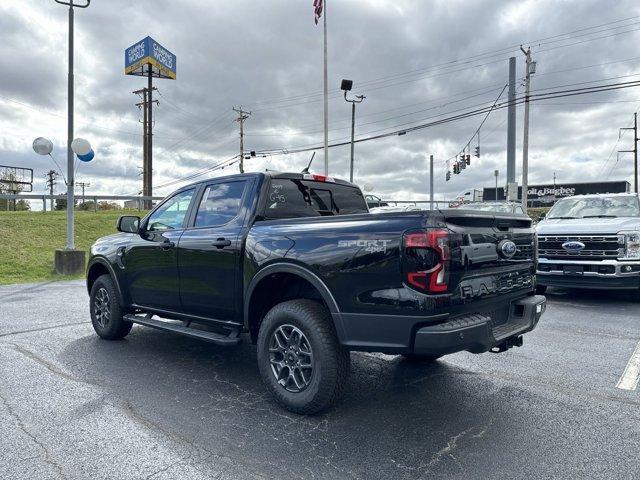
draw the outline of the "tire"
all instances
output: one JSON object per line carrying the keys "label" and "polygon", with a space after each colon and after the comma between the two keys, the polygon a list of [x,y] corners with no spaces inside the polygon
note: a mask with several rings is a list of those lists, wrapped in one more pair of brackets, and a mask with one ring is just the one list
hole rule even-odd
{"label": "tire", "polygon": [[110,275],[105,274],[98,277],[91,288],[90,297],[90,311],[93,328],[100,337],[107,340],[118,340],[124,338],[131,330],[133,324],[123,319],[123,311],[118,299],[117,292],[113,281]]}
{"label": "tire", "polygon": [[268,312],[260,326],[257,343],[257,352],[258,364],[261,376],[268,389],[279,404],[289,411],[300,414],[315,414],[328,408],[337,401],[344,392],[348,380],[350,367],[350,352],[340,345],[328,310],[318,302],[305,299],[286,301],[275,306]]}
{"label": "tire", "polygon": [[544,295],[545,294],[547,290],[547,286],[545,285],[536,285],[535,293],[540,295]]}
{"label": "tire", "polygon": [[418,363],[429,363],[434,362],[440,358],[440,355],[422,355],[410,353],[411,354],[402,354],[402,356],[406,361]]}

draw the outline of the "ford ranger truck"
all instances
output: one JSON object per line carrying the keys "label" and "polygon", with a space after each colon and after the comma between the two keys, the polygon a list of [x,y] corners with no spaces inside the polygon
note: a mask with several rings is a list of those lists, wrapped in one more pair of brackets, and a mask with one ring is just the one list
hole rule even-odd
{"label": "ford ranger truck", "polygon": [[[454,210],[395,212],[370,215],[361,190],[351,183],[325,176],[268,172],[243,174],[212,179],[186,186],[171,194],[143,218],[124,216],[117,221],[117,234],[101,238],[92,247],[87,273],[91,320],[98,336],[111,340],[124,338],[135,324],[197,338],[221,346],[233,346],[244,340],[256,343],[259,374],[277,402],[293,412],[311,414],[330,407],[347,386],[351,351],[384,352],[427,362],[458,351],[501,352],[522,344],[522,335],[535,328],[545,308],[545,297],[535,295],[535,235],[528,216]],[[466,247],[463,260],[463,239],[470,236],[482,252]]]}
{"label": "ford ranger truck", "polygon": [[556,203],[537,227],[539,254],[539,261],[537,275],[538,281],[537,292],[544,293],[548,287],[607,289],[627,289],[640,292],[640,206],[637,194],[621,193],[615,194],[582,195],[563,198]]}

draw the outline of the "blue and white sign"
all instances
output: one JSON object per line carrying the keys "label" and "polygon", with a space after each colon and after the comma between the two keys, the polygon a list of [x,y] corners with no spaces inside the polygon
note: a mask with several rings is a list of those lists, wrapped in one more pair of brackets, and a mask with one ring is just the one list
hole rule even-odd
{"label": "blue and white sign", "polygon": [[[154,77],[176,79],[176,56],[149,36],[140,41],[125,50],[125,75],[147,75],[150,68]],[[148,66],[146,70],[144,68],[146,64]]]}

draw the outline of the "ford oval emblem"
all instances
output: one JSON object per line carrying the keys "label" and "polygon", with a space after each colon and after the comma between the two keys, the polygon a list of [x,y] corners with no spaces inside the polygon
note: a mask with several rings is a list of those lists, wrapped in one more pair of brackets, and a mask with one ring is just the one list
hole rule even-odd
{"label": "ford oval emblem", "polygon": [[503,240],[499,242],[497,246],[497,250],[500,256],[506,259],[512,258],[517,252],[517,248],[516,244],[512,241],[507,239],[503,239]]}
{"label": "ford oval emblem", "polygon": [[585,244],[581,242],[577,241],[567,241],[562,244],[562,248],[566,251],[570,253],[577,253],[581,251],[585,248]]}

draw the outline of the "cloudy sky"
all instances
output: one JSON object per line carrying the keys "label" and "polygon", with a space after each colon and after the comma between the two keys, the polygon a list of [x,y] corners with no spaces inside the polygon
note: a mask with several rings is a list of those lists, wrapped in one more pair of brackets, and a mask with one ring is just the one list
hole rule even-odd
{"label": "cloudy sky", "polygon": [[[323,137],[322,82],[322,28],[313,23],[312,0],[137,0],[93,0],[88,10],[76,10],[76,135],[92,141],[97,159],[79,168],[78,179],[92,183],[87,193],[134,194],[141,190],[142,128],[133,90],[146,86],[144,79],[124,75],[124,49],[149,35],[177,55],[177,80],[157,80],[159,107],[155,110],[154,177],[155,193],[163,196],[182,184],[174,181],[229,159],[238,152],[238,128],[232,107],[241,105],[253,113],[246,123],[245,149],[262,151],[321,145]],[[517,1],[493,0],[328,0],[330,142],[346,140],[350,134],[350,108],[339,92],[341,78],[354,79],[354,93],[367,95],[357,109],[356,138],[362,138],[430,122],[492,104],[508,80],[508,57],[517,56],[518,92],[523,92],[524,59],[518,45],[530,45],[538,67],[531,90],[544,92],[639,79],[640,5],[632,0]],[[34,192],[45,192],[45,171],[58,168],[46,157],[39,157],[30,149],[34,137],[47,136],[55,143],[54,156],[62,165],[66,160],[67,9],[51,0],[25,0],[0,2],[0,163],[34,168]],[[628,126],[640,103],[640,87],[532,102],[530,140],[530,183],[550,183],[555,171],[559,182],[631,179],[633,161],[628,153],[617,161],[615,150],[631,148],[632,135],[623,136],[617,145],[619,127]],[[480,131],[482,154],[466,171],[445,183],[446,160],[460,151],[483,119],[475,117],[356,145],[355,181],[385,198],[418,199],[428,196],[428,154],[436,156],[435,187],[437,198],[450,197],[467,188],[493,185],[493,169],[500,169],[500,185],[506,172],[506,110],[493,111]],[[301,171],[311,154],[297,153],[247,160],[247,171],[270,169]],[[330,149],[330,174],[348,179],[349,146]],[[517,161],[520,166],[523,108],[517,107]],[[236,165],[206,173],[215,176],[238,172]],[[323,156],[320,149],[311,170],[322,171]]]}

